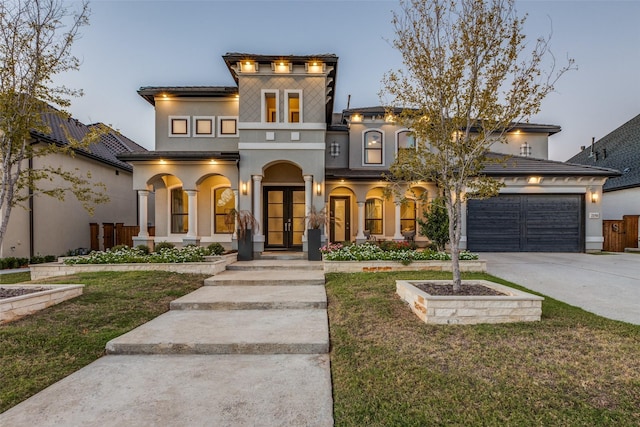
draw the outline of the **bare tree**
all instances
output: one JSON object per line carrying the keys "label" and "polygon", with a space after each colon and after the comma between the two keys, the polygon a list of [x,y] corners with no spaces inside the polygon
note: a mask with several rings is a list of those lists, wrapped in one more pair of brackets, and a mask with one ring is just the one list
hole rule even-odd
{"label": "bare tree", "polygon": [[517,16],[513,0],[400,0],[400,11],[392,15],[396,36],[393,45],[402,55],[404,68],[385,74],[381,96],[394,109],[403,109],[395,120],[413,131],[418,143],[417,153],[401,153],[391,168],[392,180],[399,189],[414,181],[434,181],[442,193],[449,217],[449,232],[454,290],[459,291],[461,284],[459,262],[463,200],[468,197],[487,197],[497,194],[501,183],[482,174],[483,167],[493,159],[487,156],[491,145],[505,140],[505,134],[517,122],[522,122],[539,112],[542,100],[553,90],[553,85],[561,75],[573,67],[573,61],[569,59],[567,65],[558,70],[549,48],[550,37],[540,38],[528,45],[522,29],[525,19]]}
{"label": "bare tree", "polygon": [[[60,0],[5,0],[0,3],[0,170],[2,176],[0,184],[0,246],[5,235],[12,208],[36,194],[44,194],[64,200],[65,194],[72,193],[90,213],[95,204],[108,201],[103,185],[92,183],[90,173],[83,176],[77,171],[68,171],[59,167],[42,167],[38,169],[31,167],[32,159],[56,153],[72,155],[95,141],[104,130],[98,126],[94,127],[83,138],[75,139],[67,132],[66,144],[45,143],[36,144],[32,135],[47,135],[51,133],[50,120],[52,115],[68,116],[64,111],[70,104],[70,97],[83,95],[81,91],[54,85],[53,78],[58,74],[79,69],[80,62],[71,52],[72,44],[78,36],[80,28],[88,24],[88,2],[83,2],[77,12],[69,12]],[[44,180],[48,185],[40,185]]]}

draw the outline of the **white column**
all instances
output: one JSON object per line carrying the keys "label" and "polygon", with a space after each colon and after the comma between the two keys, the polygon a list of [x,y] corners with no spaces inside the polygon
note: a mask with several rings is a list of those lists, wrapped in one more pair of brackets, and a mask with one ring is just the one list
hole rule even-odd
{"label": "white column", "polygon": [[139,230],[138,237],[149,237],[148,228],[148,198],[149,190],[138,190],[139,219]]}
{"label": "white column", "polygon": [[366,238],[364,234],[365,224],[365,202],[357,202],[358,210],[358,230],[356,238],[357,242],[358,240],[362,241],[366,240]]}
{"label": "white column", "polygon": [[394,240],[398,241],[399,240],[403,240],[404,238],[402,234],[401,227],[401,203],[397,201],[395,203],[395,216],[394,220],[395,224],[395,229],[393,239]]}
{"label": "white column", "polygon": [[186,190],[188,197],[188,228],[187,237],[196,237],[197,235],[197,190]]}
{"label": "white column", "polygon": [[[304,175],[303,177],[305,184],[305,215],[308,215],[310,212],[312,203],[313,179],[313,175]],[[305,224],[304,230],[303,239],[306,239],[307,233],[308,224],[306,219]]]}
{"label": "white column", "polygon": [[253,195],[254,199],[253,204],[253,214],[257,222],[258,232],[254,232],[254,236],[263,236],[261,205],[261,181],[263,177],[260,175],[252,175],[253,183]]}

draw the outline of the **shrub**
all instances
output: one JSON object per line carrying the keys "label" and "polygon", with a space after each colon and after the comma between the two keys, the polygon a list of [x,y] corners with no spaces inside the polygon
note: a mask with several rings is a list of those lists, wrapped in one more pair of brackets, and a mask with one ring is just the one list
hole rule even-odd
{"label": "shrub", "polygon": [[119,251],[124,249],[128,249],[128,246],[126,245],[116,245],[111,248],[107,250],[113,252]]}
{"label": "shrub", "polygon": [[137,248],[138,250],[146,255],[148,255],[150,252],[150,248],[146,245],[143,244],[136,246],[136,250]]}
{"label": "shrub", "polygon": [[218,242],[214,242],[207,246],[208,252],[212,255],[222,255],[225,251],[224,247],[219,243]]}
{"label": "shrub", "polygon": [[401,241],[380,241],[379,244],[380,248],[385,251],[409,250],[418,248],[415,242]]}
{"label": "shrub", "polygon": [[447,210],[443,200],[440,198],[435,198],[430,204],[428,210],[424,212],[424,220],[419,218],[417,220],[420,227],[420,234],[430,239],[436,246],[438,251],[444,251],[445,246],[449,241],[449,220]]}
{"label": "shrub", "polygon": [[[321,249],[325,260],[332,261],[367,261],[378,260],[397,261],[407,265],[413,261],[422,260],[451,260],[450,255],[444,252],[437,252],[429,250],[420,251],[411,249],[384,250],[377,245],[370,243],[365,243],[358,245],[343,246],[340,244],[334,244],[330,243]],[[473,260],[478,259],[478,255],[466,251],[462,251],[459,258],[465,260]]]}
{"label": "shrub", "polygon": [[124,248],[103,252],[99,251],[93,252],[88,256],[80,258],[70,258],[65,260],[65,264],[108,264],[131,263],[172,263],[195,262],[200,262],[204,261],[204,256],[208,255],[208,249],[195,246],[180,248],[164,248],[151,254],[146,254],[141,250],[137,248]]}
{"label": "shrub", "polygon": [[164,241],[156,244],[155,244],[154,248],[155,252],[159,252],[164,249],[171,249],[175,248],[175,245],[174,244],[169,242]]}

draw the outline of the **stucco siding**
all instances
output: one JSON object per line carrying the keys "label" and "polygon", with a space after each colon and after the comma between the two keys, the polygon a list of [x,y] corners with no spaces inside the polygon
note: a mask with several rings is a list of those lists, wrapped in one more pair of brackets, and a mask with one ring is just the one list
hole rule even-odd
{"label": "stucco siding", "polygon": [[603,208],[603,219],[610,220],[616,220],[621,219],[625,215],[640,215],[640,187],[638,188],[630,188],[630,189],[607,192],[603,194],[602,202]]}

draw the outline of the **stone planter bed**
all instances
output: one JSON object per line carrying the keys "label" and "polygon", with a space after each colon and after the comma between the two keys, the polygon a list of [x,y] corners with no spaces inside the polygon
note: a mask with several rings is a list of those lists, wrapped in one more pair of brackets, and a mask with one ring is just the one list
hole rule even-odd
{"label": "stone planter bed", "polygon": [[[395,261],[328,261],[324,260],[324,269],[325,273],[338,272],[348,273],[363,272],[409,271],[452,271],[452,265],[451,261],[414,261],[407,265],[403,265],[401,262]],[[486,261],[482,260],[460,260],[460,271],[465,272],[486,272]]]}
{"label": "stone planter bed", "polygon": [[78,284],[52,285],[46,284],[28,285],[30,284],[18,284],[14,285],[2,285],[1,288],[14,289],[45,288],[43,290],[13,297],[0,299],[0,324],[9,322],[62,302],[69,299],[82,295],[84,285]]}
{"label": "stone planter bed", "polygon": [[[431,295],[413,286],[421,282],[397,280],[396,285],[396,291],[400,298],[409,304],[412,311],[422,320],[426,323],[441,324],[463,324],[500,323],[530,321],[540,321],[542,309],[542,302],[544,298],[492,282],[482,280],[464,281],[465,284],[478,284],[498,291],[506,295],[492,296],[466,296],[462,295],[446,296]],[[451,284],[449,280],[429,280],[424,282],[439,284]]]}
{"label": "stone planter bed", "polygon": [[205,262],[177,263],[129,263],[107,264],[81,264],[67,265],[63,263],[64,259],[59,259],[58,262],[30,265],[31,276],[31,280],[37,280],[52,277],[70,275],[83,272],[122,271],[167,271],[179,273],[208,274],[213,275],[218,274],[226,269],[227,265],[236,261],[237,257],[237,253],[227,254],[228,255],[205,257]]}

